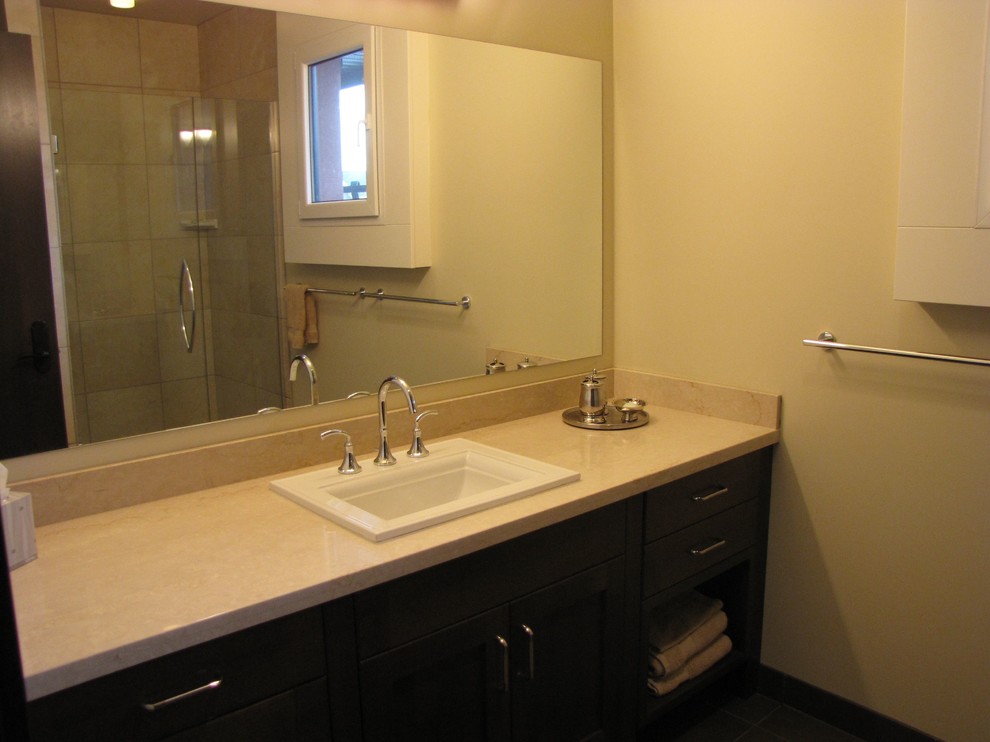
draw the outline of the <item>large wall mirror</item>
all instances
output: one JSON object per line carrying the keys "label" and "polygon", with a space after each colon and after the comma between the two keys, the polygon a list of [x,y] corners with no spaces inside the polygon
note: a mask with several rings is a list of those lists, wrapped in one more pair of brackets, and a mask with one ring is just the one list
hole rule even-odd
{"label": "large wall mirror", "polygon": [[[417,133],[428,146],[430,265],[411,269],[285,262],[285,165],[295,159],[283,148],[297,115],[286,89],[286,52],[302,33],[328,33],[351,23],[194,0],[140,0],[130,15],[111,10],[105,0],[41,0],[51,131],[59,137],[55,165],[62,264],[55,276],[64,293],[70,360],[66,385],[70,445],[100,442],[243,416],[331,401],[374,389],[383,377],[396,372],[416,386],[484,374],[496,357],[509,373],[526,373],[526,364],[544,365],[602,354],[602,87],[599,61],[421,33],[429,51],[428,130]],[[294,283],[324,289],[455,300],[469,294],[472,306],[377,300],[343,293],[315,294],[320,340],[298,346],[286,328],[283,288]],[[317,395],[304,372],[290,380],[291,359],[304,352],[317,371]]]}

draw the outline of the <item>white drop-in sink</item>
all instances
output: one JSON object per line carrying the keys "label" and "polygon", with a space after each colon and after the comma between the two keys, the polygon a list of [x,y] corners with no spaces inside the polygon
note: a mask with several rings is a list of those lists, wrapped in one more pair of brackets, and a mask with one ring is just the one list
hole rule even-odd
{"label": "white drop-in sink", "polygon": [[459,438],[431,444],[427,458],[413,459],[398,453],[396,465],[386,467],[375,466],[370,459],[361,462],[362,472],[344,476],[333,467],[270,482],[270,489],[319,514],[373,541],[380,541],[578,480],[581,473]]}

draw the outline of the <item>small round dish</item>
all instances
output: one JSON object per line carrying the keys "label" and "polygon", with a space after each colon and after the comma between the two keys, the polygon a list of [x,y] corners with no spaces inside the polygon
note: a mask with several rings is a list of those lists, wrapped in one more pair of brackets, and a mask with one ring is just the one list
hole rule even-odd
{"label": "small round dish", "polygon": [[647,403],[643,400],[638,398],[617,398],[609,401],[608,406],[619,412],[621,421],[627,423],[635,422]]}

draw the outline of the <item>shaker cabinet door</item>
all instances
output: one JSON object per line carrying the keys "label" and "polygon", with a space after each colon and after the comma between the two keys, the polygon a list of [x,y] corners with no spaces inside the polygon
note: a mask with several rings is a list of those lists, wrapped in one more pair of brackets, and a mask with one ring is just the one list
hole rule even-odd
{"label": "shaker cabinet door", "polygon": [[415,641],[367,659],[360,664],[364,741],[422,740],[460,742],[505,740],[509,738],[509,670],[508,639],[505,635],[508,622],[508,607],[500,607],[458,623]]}
{"label": "shaker cabinet door", "polygon": [[512,603],[512,699],[513,739],[539,742],[616,739],[617,733],[622,647],[623,558],[617,558],[595,568],[587,570]]}

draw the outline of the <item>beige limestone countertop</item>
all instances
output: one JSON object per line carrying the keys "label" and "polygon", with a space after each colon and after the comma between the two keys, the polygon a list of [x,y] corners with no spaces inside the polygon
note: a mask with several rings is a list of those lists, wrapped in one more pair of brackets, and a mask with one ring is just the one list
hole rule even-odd
{"label": "beige limestone countertop", "polygon": [[580,481],[376,544],[350,532],[270,491],[267,476],[57,523],[37,529],[38,559],[11,573],[27,694],[32,699],[261,622],[305,609],[578,515],[779,441],[778,429],[666,408],[650,407],[650,425],[626,431],[591,431],[565,425],[558,411],[470,431],[460,436],[581,472]]}

